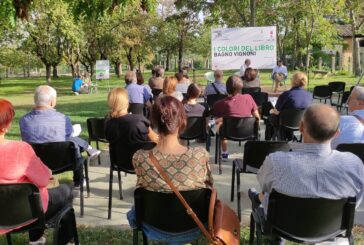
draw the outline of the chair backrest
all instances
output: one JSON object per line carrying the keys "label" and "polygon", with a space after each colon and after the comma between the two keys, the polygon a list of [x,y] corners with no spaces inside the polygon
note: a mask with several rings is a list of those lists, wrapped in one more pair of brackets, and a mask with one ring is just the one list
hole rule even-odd
{"label": "chair backrest", "polygon": [[344,91],[342,97],[340,104],[341,105],[342,105],[346,104],[351,93],[350,91]]}
{"label": "chair backrest", "polygon": [[247,141],[244,146],[243,166],[243,170],[245,173],[247,165],[248,166],[253,167],[253,168],[258,169],[261,167],[266,157],[267,156],[271,153],[279,151],[283,151],[285,152],[290,151],[290,147],[288,143],[289,142],[281,141]]}
{"label": "chair backrest", "polygon": [[87,120],[87,124],[89,139],[89,141],[93,140],[102,141],[108,141],[106,140],[105,131],[105,118],[88,118]]}
{"label": "chair backrest", "polygon": [[132,145],[132,144],[125,146],[127,145],[117,145],[109,144],[109,149],[110,163],[113,167],[114,169],[118,169],[121,171],[132,174],[135,174],[135,170],[132,163],[132,158],[135,152],[140,149],[144,149],[146,150],[151,149],[155,146],[155,142],[143,142],[145,143],[136,144]]}
{"label": "chair backrest", "polygon": [[283,127],[295,130],[298,130],[301,121],[305,110],[303,109],[285,109],[281,111],[279,115],[280,121],[280,126],[284,126]]}
{"label": "chair backrest", "polygon": [[162,91],[162,89],[158,89],[154,88],[152,89],[153,99],[157,98]]}
{"label": "chair backrest", "polygon": [[332,95],[332,91],[330,86],[328,85],[318,85],[320,86],[315,86],[313,92],[313,97],[316,98],[330,98]]}
{"label": "chair backrest", "polygon": [[232,117],[224,117],[223,119],[223,123],[222,127],[221,136],[231,140],[240,141],[252,139],[258,139],[259,123],[255,117],[246,117],[242,118]]}
{"label": "chair backrest", "polygon": [[212,108],[214,104],[218,101],[227,97],[227,95],[221,94],[210,94],[212,95],[207,95],[206,100],[207,98],[207,104],[208,104],[210,108]]}
{"label": "chair backrest", "polygon": [[250,93],[250,94],[257,105],[258,106],[262,106],[263,104],[268,102],[268,93],[264,92],[252,92],[254,93]]}
{"label": "chair backrest", "polygon": [[[168,232],[182,232],[198,227],[191,216],[187,213],[185,208],[177,197],[173,192],[169,193],[149,191],[142,188],[137,188],[134,193],[134,200],[137,225],[140,229],[142,221],[160,230]],[[180,192],[196,214],[203,223],[207,223],[209,206],[211,191],[210,189],[205,188],[201,189]]]}
{"label": "chair backrest", "polygon": [[341,81],[336,81],[332,82],[329,82],[328,84],[330,87],[332,92],[341,93],[345,91],[345,89],[346,83]]}
{"label": "chair backrest", "polygon": [[337,150],[343,152],[350,152],[354,154],[360,158],[364,165],[364,143],[353,143],[349,144],[339,144],[336,149]]}
{"label": "chair backrest", "polygon": [[185,130],[180,134],[180,138],[185,140],[189,140],[201,138],[201,137],[205,136],[206,132],[206,118],[204,117],[188,117],[187,120],[187,124]]}
{"label": "chair backrest", "polygon": [[18,183],[16,184],[0,184],[0,218],[0,229],[13,229],[18,227],[27,225],[31,224],[41,226],[39,227],[44,227],[44,215],[39,190],[34,184],[28,183]]}
{"label": "chair backrest", "polygon": [[242,94],[249,94],[259,92],[261,92],[261,88],[259,87],[243,87],[242,90]]}
{"label": "chair backrest", "polygon": [[56,174],[75,169],[77,163],[76,156],[76,151],[74,143],[69,141],[63,142],[53,142],[38,144],[31,144],[36,154],[42,161],[47,167],[51,169],[53,174]]}
{"label": "chair backrest", "polygon": [[129,103],[128,112],[134,114],[144,115],[144,106],[145,108],[144,104],[138,103]]}
{"label": "chair backrest", "polygon": [[350,197],[336,200],[321,198],[304,198],[288,196],[277,192],[273,190],[269,198],[268,211],[265,229],[265,233],[271,234],[272,232],[289,240],[298,242],[317,243],[324,241],[337,236],[346,231],[346,236],[350,236],[354,221],[355,207],[356,203],[355,198]]}

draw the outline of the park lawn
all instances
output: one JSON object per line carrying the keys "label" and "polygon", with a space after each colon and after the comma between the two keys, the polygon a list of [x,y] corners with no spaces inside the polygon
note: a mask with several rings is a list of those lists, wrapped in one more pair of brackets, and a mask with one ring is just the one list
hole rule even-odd
{"label": "park lawn", "polygon": [[[132,244],[132,232],[129,228],[105,227],[93,227],[79,226],[78,229],[79,239],[81,244],[94,245],[103,245],[101,244],[110,245],[127,245]],[[355,226],[353,232],[354,230],[354,234],[355,244],[359,245],[364,244],[364,228],[359,226]],[[21,233],[12,235],[13,244],[26,244],[28,237],[27,233]],[[240,244],[245,245],[249,244],[249,229],[250,228],[246,227],[241,229],[241,239]],[[51,245],[52,237],[52,230],[46,230],[47,244]],[[204,238],[200,238],[198,242],[199,245],[209,245]],[[0,245],[5,245],[6,241],[5,236],[0,236]],[[163,244],[154,242],[148,244],[155,245]],[[297,243],[286,242],[287,245],[293,245]],[[140,244],[142,244],[141,239],[141,233],[139,233]]]}

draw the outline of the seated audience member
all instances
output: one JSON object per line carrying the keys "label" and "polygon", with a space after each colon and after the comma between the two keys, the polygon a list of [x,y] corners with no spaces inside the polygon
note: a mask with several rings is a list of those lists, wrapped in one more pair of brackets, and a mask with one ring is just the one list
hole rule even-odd
{"label": "seated audience member", "polygon": [[206,87],[205,90],[205,94],[206,96],[216,94],[226,94],[226,87],[224,83],[222,82],[223,80],[223,71],[221,70],[215,70],[214,75],[215,80],[213,83],[209,83]]}
{"label": "seated audience member", "polygon": [[[223,117],[250,117],[255,116],[259,121],[260,119],[258,108],[251,95],[247,94],[241,94],[243,86],[242,79],[238,76],[230,76],[226,83],[226,88],[228,95],[226,98],[216,102],[212,109],[212,115],[217,119],[215,119],[217,130],[219,129],[223,121]],[[227,144],[227,140],[221,140],[222,154],[222,159],[227,161],[228,157]]]}
{"label": "seated audience member", "polygon": [[240,77],[241,77],[245,76],[245,73],[246,69],[251,67],[251,60],[249,59],[245,59],[244,63],[240,68]]}
{"label": "seated audience member", "polygon": [[72,87],[72,91],[76,93],[77,95],[80,94],[88,94],[90,92],[89,89],[89,85],[86,83],[84,83],[80,76],[78,76],[73,80]]}
{"label": "seated audience member", "polygon": [[55,110],[57,93],[55,89],[46,85],[41,85],[36,88],[34,96],[35,107],[32,111],[21,117],[19,123],[22,140],[29,143],[36,143],[57,142],[70,141],[74,142],[77,149],[76,155],[77,155],[79,169],[75,170],[74,177],[75,186],[80,186],[80,179],[84,160],[81,154],[82,151],[86,151],[92,159],[96,158],[101,152],[101,151],[94,149],[84,140],[78,137],[72,137],[73,130],[70,118],[67,116]]}
{"label": "seated audience member", "polygon": [[187,94],[187,98],[185,104],[184,102],[184,106],[187,117],[200,117],[204,116],[206,109],[204,106],[198,103],[197,102],[197,98],[200,96],[201,92],[200,88],[194,83],[193,83],[188,86]]}
{"label": "seated audience member", "polygon": [[137,77],[135,72],[133,71],[127,71],[125,75],[125,78],[126,88],[128,92],[129,99],[129,103],[144,104],[148,103],[151,98],[151,96],[148,91],[146,87],[137,84]]}
{"label": "seated audience member", "polygon": [[148,93],[150,96],[151,99],[153,96],[151,89],[149,85],[144,83],[144,79],[143,75],[139,70],[136,74],[137,80],[137,84],[143,86],[147,89]]}
{"label": "seated audience member", "polygon": [[[312,93],[308,92],[305,88],[307,81],[307,77],[305,73],[301,72],[296,72],[291,79],[291,83],[292,87],[290,90],[286,91],[279,96],[274,109],[273,107],[270,112],[272,114],[268,117],[268,121],[266,126],[265,137],[266,140],[270,140],[275,132],[278,130],[279,124],[279,115],[282,110],[287,109],[304,109],[311,105],[313,100]],[[290,138],[291,136],[287,137]]]}
{"label": "seated audience member", "polygon": [[107,117],[105,127],[105,135],[111,147],[115,147],[119,149],[118,152],[126,158],[126,162],[132,163],[132,157],[135,152],[151,141],[157,142],[158,136],[150,127],[150,123],[144,116],[136,114],[128,114],[128,109],[129,103],[127,90],[122,88],[115,88],[108,94],[108,104],[110,111]]}
{"label": "seated audience member", "polygon": [[362,200],[364,189],[364,169],[363,164],[359,158],[353,154],[348,152],[339,152],[331,148],[331,141],[338,132],[339,122],[339,115],[334,109],[327,105],[321,104],[315,104],[306,109],[300,126],[300,130],[303,136],[303,143],[291,143],[292,152],[275,152],[267,156],[262,166],[258,172],[257,178],[263,191],[258,194],[254,189],[250,189],[248,193],[255,210],[261,202],[264,212],[260,206],[256,212],[261,213],[260,221],[264,221],[264,213],[267,214],[267,208],[269,197],[269,193],[274,189],[283,194],[296,197],[338,199],[354,196],[356,199],[358,207]]}
{"label": "seated audience member", "polygon": [[149,85],[151,89],[158,89],[162,90],[163,89],[164,79],[164,69],[160,67],[155,69],[155,77],[152,77],[149,81]]}
{"label": "seated audience member", "polygon": [[178,82],[176,86],[176,91],[178,91],[184,94],[188,93],[187,92],[187,90],[190,84],[188,79],[187,81],[184,77],[183,73],[181,71],[180,73],[176,73],[175,76]]}
{"label": "seated audience member", "polygon": [[243,87],[245,88],[260,87],[260,81],[257,75],[258,75],[258,71],[257,69],[247,68],[245,71],[244,77],[243,80]]}
{"label": "seated audience member", "polygon": [[175,77],[171,76],[170,77],[166,77],[164,81],[162,93],[158,96],[162,97],[165,96],[170,96],[174,97],[180,101],[182,102],[183,98],[183,94],[181,92],[177,91],[176,92],[177,80]]}
{"label": "seated audience member", "polygon": [[364,87],[356,86],[352,91],[349,97],[347,102],[350,115],[345,116],[341,116],[340,121],[339,133],[337,137],[332,141],[332,147],[335,148],[340,144],[345,143],[364,143]]}
{"label": "seated audience member", "polygon": [[282,61],[280,60],[277,61],[277,66],[274,67],[272,73],[272,78],[274,83],[274,92],[277,92],[279,84],[280,86],[284,85],[282,83],[286,78],[287,80],[288,75],[288,71],[286,66],[284,66]]}
{"label": "seated audience member", "polygon": [[[40,196],[46,221],[56,214],[67,205],[72,206],[72,192],[70,187],[66,184],[62,184],[57,187],[46,189],[52,177],[52,173],[50,169],[42,163],[42,161],[38,158],[30,145],[24,142],[20,141],[7,140],[5,136],[10,127],[15,113],[12,105],[8,100],[0,99],[0,184],[31,183],[39,188]],[[73,239],[72,220],[66,217],[61,223],[61,227],[59,237],[59,244],[74,244]],[[45,244],[46,240],[44,236],[44,228],[38,228],[29,231],[29,244]],[[0,229],[0,235],[11,231],[11,229]]]}
{"label": "seated audience member", "polygon": [[[170,96],[158,98],[152,108],[152,125],[159,133],[159,140],[157,144],[151,151],[143,150],[138,150],[133,157],[133,164],[135,168],[137,177],[137,187],[141,187],[151,191],[162,192],[173,192],[166,183],[154,166],[149,156],[150,152],[152,153],[168,176],[179,191],[191,190],[211,187],[213,183],[209,162],[209,154],[203,147],[186,147],[180,144],[178,138],[179,132],[183,130],[186,125],[186,117],[182,103]],[[149,239],[153,240],[166,241],[170,244],[183,244],[197,239],[201,234],[199,227],[187,232],[179,233],[174,233],[164,232],[157,229],[150,225],[143,223],[143,229]],[[135,228],[135,213],[133,208],[127,215],[131,226]],[[173,217],[170,221],[173,222]]]}

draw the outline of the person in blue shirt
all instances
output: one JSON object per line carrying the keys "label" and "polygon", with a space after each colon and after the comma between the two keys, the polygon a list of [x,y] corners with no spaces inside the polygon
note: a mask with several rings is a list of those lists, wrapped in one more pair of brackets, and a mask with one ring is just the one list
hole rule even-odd
{"label": "person in blue shirt", "polygon": [[77,95],[80,94],[84,93],[87,94],[89,93],[89,89],[87,84],[84,84],[84,83],[80,76],[76,76],[76,77],[73,81],[72,87],[72,91],[76,93]]}

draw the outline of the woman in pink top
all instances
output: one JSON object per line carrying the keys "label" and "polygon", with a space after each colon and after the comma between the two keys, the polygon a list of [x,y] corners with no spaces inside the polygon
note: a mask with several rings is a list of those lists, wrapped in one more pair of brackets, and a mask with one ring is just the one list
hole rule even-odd
{"label": "woman in pink top", "polygon": [[[12,104],[8,101],[0,98],[0,180],[0,184],[17,183],[32,183],[38,187],[41,195],[42,204],[46,219],[48,219],[54,215],[66,205],[72,205],[72,193],[70,187],[67,185],[60,185],[59,187],[47,190],[47,186],[52,175],[51,170],[46,167],[37,156],[30,145],[21,141],[13,141],[5,139],[5,135],[9,129],[15,113]],[[62,240],[60,244],[73,244],[72,241],[71,231],[72,225],[71,220],[66,220],[66,218],[62,224],[59,237]],[[43,236],[44,230],[42,229],[29,231],[29,244],[45,244],[45,239]],[[0,230],[0,234],[6,233],[12,230],[6,229],[8,230]]]}

